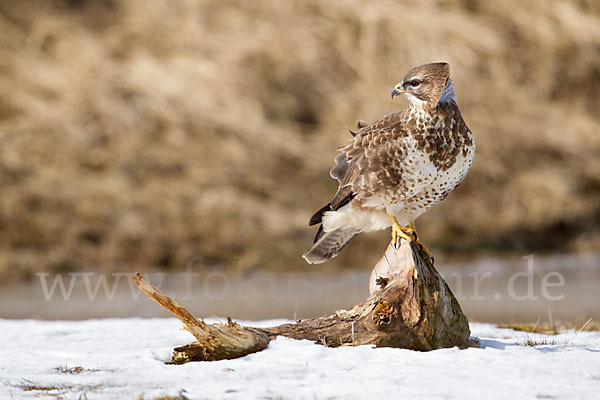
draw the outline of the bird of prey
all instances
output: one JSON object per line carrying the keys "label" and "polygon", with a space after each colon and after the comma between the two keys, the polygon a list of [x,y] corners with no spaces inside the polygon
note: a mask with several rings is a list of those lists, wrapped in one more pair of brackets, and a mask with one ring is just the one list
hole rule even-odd
{"label": "bird of prey", "polygon": [[390,96],[403,95],[410,101],[408,107],[402,111],[383,116],[371,125],[359,120],[357,130],[348,144],[340,148],[330,175],[339,182],[339,189],[331,201],[312,216],[308,225],[321,224],[312,247],[303,256],[308,263],[315,264],[324,262],[336,256],[350,240],[360,233],[385,229],[392,227],[392,244],[398,249],[401,238],[413,242],[423,249],[414,230],[414,220],[449,195],[464,178],[472,164],[475,152],[475,143],[471,132],[461,116],[450,75],[449,64],[441,62],[422,65],[411,69],[393,89]]}

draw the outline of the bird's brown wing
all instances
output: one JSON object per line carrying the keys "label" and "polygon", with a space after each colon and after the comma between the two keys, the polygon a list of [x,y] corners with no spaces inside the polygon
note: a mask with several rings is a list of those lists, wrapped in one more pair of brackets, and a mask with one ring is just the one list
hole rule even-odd
{"label": "bird's brown wing", "polygon": [[330,172],[331,177],[339,181],[339,187],[331,202],[320,209],[311,217],[309,225],[315,225],[321,223],[323,214],[328,211],[337,210],[349,203],[358,195],[365,197],[377,190],[377,185],[383,185],[389,187],[397,185],[401,177],[398,168],[388,168],[397,162],[402,153],[401,145],[397,141],[407,134],[403,126],[403,113],[394,113],[385,116],[372,124],[361,128],[345,147],[340,148],[340,153],[335,159],[335,165]]}

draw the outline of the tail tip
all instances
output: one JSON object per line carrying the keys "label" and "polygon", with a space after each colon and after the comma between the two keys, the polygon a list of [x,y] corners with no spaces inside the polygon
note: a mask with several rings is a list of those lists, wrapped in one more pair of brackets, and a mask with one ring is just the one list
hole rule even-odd
{"label": "tail tip", "polygon": [[311,254],[311,251],[309,251],[302,255],[302,258],[309,264],[320,264],[325,262],[329,259],[321,256],[316,256],[318,255]]}

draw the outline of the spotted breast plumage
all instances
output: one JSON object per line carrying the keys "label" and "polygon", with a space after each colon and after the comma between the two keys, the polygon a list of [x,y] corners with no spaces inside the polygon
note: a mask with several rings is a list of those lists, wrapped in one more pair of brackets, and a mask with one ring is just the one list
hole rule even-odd
{"label": "spotted breast plumage", "polygon": [[320,224],[313,247],[302,256],[310,263],[321,263],[336,256],[349,241],[359,233],[392,228],[393,244],[397,247],[401,238],[419,243],[414,228],[414,220],[436,204],[442,201],[464,178],[472,164],[475,152],[475,142],[471,132],[461,116],[450,75],[450,69],[448,63],[432,63],[412,68],[392,90],[392,97],[402,94],[408,99],[409,105],[404,111],[386,115],[370,125],[361,120],[349,144],[341,148],[329,175],[339,181],[339,189],[331,201],[312,216],[310,225]]}

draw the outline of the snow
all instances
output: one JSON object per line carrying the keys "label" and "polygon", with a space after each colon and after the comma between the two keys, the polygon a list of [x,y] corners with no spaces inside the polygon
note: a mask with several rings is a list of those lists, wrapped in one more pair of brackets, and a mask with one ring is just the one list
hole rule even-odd
{"label": "snow", "polygon": [[[597,398],[600,388],[600,332],[583,332],[569,331],[552,336],[501,329],[489,324],[471,323],[472,335],[480,340],[481,348],[458,349],[454,348],[425,352],[365,346],[356,347],[328,348],[306,341],[299,341],[281,337],[271,342],[266,350],[240,359],[166,366],[174,347],[193,341],[193,335],[181,329],[181,323],[175,319],[145,319],[129,318],[76,321],[0,320],[0,399],[36,398],[41,399],[151,399],[166,395],[192,399],[336,399],[415,398],[484,399]],[[289,321],[240,322],[255,326],[268,326]],[[521,345],[529,339],[550,344],[532,347]],[[80,366],[84,371],[70,374],[63,371]],[[53,386],[55,390],[35,390]]]}

